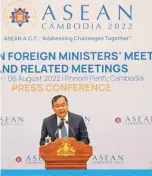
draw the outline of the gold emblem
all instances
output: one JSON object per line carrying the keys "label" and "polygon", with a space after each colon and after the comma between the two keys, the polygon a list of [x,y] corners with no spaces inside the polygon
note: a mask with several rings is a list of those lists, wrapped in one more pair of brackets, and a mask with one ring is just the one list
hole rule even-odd
{"label": "gold emblem", "polygon": [[75,154],[75,149],[72,147],[71,146],[69,141],[67,141],[69,140],[65,138],[61,146],[57,151],[57,155],[60,156],[74,156]]}

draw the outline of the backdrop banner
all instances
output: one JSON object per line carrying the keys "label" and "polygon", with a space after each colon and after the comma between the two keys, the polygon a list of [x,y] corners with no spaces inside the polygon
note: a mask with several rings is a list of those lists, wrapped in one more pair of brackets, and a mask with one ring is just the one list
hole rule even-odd
{"label": "backdrop banner", "polygon": [[10,169],[22,170],[39,169],[44,169],[44,162],[39,156],[39,144],[43,119],[54,113],[52,109],[51,100],[56,95],[61,94],[67,97],[69,104],[69,111],[81,115],[84,119],[90,138],[90,144],[93,148],[93,155],[88,162],[88,169],[95,170],[117,170],[124,170],[124,176],[126,170],[130,171],[136,169],[138,175],[140,169],[149,170],[152,168],[152,141],[150,140],[152,136],[152,65],[152,37],[151,33],[152,29],[152,0],[117,0],[113,1],[105,0],[100,1],[96,0],[79,0],[75,1],[49,0],[2,0],[2,4],[1,8],[2,14],[1,24],[2,30],[1,40],[2,48],[0,55],[1,62],[0,71],[2,73],[0,78],[1,84],[1,114],[0,118],[1,124],[1,166],[4,172]]}

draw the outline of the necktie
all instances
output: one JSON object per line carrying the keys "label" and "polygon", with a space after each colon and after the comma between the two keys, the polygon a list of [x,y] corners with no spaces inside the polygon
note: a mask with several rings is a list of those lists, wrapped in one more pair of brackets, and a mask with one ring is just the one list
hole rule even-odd
{"label": "necktie", "polygon": [[[67,130],[65,126],[65,122],[64,125],[61,130],[61,137],[63,138],[67,137]],[[62,119],[63,122],[65,119]]]}

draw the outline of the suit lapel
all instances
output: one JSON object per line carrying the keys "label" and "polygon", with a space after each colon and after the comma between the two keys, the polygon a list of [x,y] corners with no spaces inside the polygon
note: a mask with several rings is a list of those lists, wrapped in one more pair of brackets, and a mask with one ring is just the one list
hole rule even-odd
{"label": "suit lapel", "polygon": [[[56,139],[55,134],[55,133],[57,129],[57,118],[56,113],[52,119],[52,123],[51,121],[52,125],[51,123],[53,133],[54,141]],[[57,139],[59,137],[57,133]]]}
{"label": "suit lapel", "polygon": [[70,128],[71,126],[72,128],[72,116],[70,112],[68,112],[68,119],[69,123],[68,128],[68,137],[74,137],[72,132]]}

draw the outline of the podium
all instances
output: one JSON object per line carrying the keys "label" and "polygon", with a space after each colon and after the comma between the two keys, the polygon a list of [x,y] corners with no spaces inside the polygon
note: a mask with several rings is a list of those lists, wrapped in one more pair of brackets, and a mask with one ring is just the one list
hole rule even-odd
{"label": "podium", "polygon": [[59,138],[52,142],[48,144],[39,147],[39,153],[40,157],[44,160],[46,169],[86,169],[87,167],[87,163],[88,159],[92,156],[92,147],[88,145],[86,145],[82,142],[77,141],[75,138]]}

